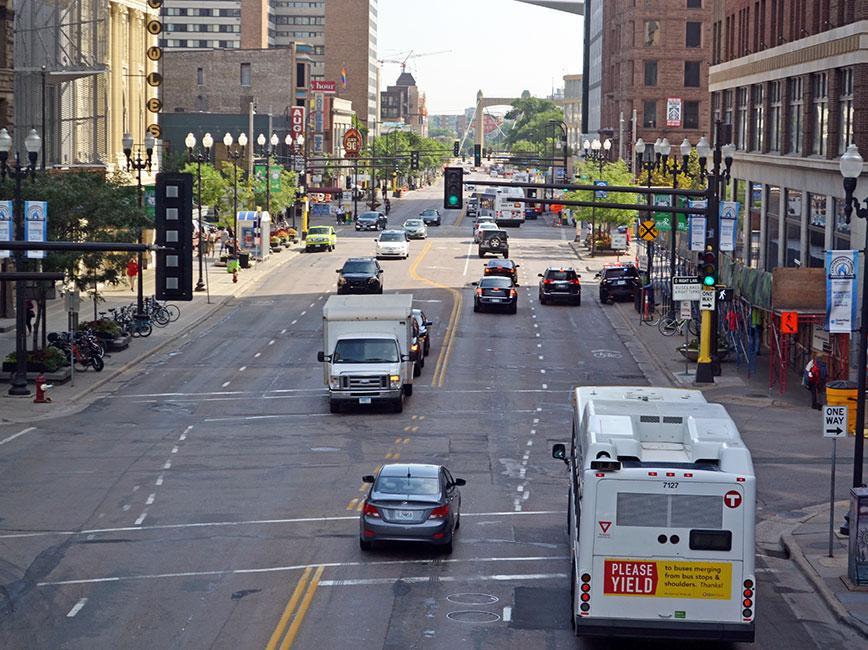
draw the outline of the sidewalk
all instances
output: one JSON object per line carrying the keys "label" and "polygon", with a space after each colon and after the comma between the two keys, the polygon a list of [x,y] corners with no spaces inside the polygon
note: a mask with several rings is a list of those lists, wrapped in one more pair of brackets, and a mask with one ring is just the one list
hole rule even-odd
{"label": "sidewalk", "polygon": [[[641,325],[633,302],[608,305],[603,310],[614,327],[622,337],[644,373],[653,384],[678,386],[701,389],[709,401],[765,408],[782,407],[792,410],[794,417],[819,420],[818,412],[810,408],[810,393],[801,387],[800,378],[793,373],[786,393],[781,395],[777,388],[770,390],[768,379],[768,355],[761,356],[755,374],[748,378],[745,369],[737,369],[735,363],[723,363],[721,377],[715,377],[715,384],[694,385],[695,363],[686,363],[676,349],[684,341],[682,337],[663,337],[656,328]],[[785,521],[774,531],[774,543],[785,550],[837,619],[868,638],[868,591],[851,591],[842,579],[847,573],[848,538],[834,534],[834,558],[828,558],[828,503],[805,509],[810,512],[797,521]],[[580,273],[594,275],[605,265],[617,261],[614,256],[598,255],[592,258],[584,244],[569,242],[570,246],[580,261],[576,268]],[[842,522],[849,505],[846,501],[836,503],[835,522]]]}
{"label": "sidewalk", "polygon": [[[213,260],[206,264],[207,274],[205,278],[208,292],[195,293],[192,302],[174,303],[182,310],[179,319],[163,328],[154,327],[150,337],[132,339],[128,348],[120,352],[105,353],[105,370],[98,373],[91,369],[75,373],[73,380],[55,385],[47,392],[53,402],[46,404],[33,404],[33,397],[9,397],[4,382],[0,394],[0,423],[27,423],[74,413],[84,408],[98,396],[96,391],[109,392],[125,380],[123,376],[126,371],[183,337],[232,299],[246,293],[273,271],[287,263],[299,253],[303,245],[299,242],[278,253],[273,253],[266,261],[240,271],[238,283],[234,284],[225,267],[214,266]],[[104,289],[101,296],[105,301],[98,304],[98,312],[105,312],[110,307],[119,307],[135,302],[136,295],[126,284]],[[65,330],[68,324],[62,297],[47,303],[47,332]],[[15,334],[14,329],[0,333],[0,352],[4,356],[15,349]],[[93,319],[93,301],[82,297],[79,315],[80,323]],[[144,274],[144,296],[154,294],[155,267],[151,266]],[[194,259],[194,270],[198,269],[197,263]]]}

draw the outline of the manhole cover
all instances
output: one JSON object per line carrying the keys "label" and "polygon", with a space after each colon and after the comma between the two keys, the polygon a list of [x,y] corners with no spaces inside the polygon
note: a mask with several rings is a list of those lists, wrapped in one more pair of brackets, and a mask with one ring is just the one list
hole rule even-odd
{"label": "manhole cover", "polygon": [[457,594],[452,594],[447,596],[447,600],[453,603],[471,605],[490,605],[498,602],[499,598],[490,594],[478,593],[459,593]]}
{"label": "manhole cover", "polygon": [[475,623],[492,623],[500,620],[500,615],[480,610],[463,610],[447,613],[447,618],[458,622]]}

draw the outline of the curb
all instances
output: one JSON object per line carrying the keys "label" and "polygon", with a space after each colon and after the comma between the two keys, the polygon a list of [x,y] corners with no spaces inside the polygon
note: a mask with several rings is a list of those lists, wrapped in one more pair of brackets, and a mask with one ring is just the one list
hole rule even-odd
{"label": "curb", "polygon": [[868,625],[851,615],[845,607],[829,588],[824,581],[814,570],[791,533],[783,533],[780,538],[781,544],[804,577],[810,582],[834,616],[841,622],[868,639]]}

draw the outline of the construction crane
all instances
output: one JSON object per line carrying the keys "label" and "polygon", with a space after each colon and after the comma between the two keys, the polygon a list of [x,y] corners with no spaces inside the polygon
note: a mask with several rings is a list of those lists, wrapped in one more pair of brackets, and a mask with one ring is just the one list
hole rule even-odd
{"label": "construction crane", "polygon": [[434,51],[430,52],[416,53],[412,49],[401,59],[378,59],[379,63],[393,63],[401,65],[401,73],[405,72],[408,60],[412,58],[413,59],[436,55],[453,52],[450,50]]}

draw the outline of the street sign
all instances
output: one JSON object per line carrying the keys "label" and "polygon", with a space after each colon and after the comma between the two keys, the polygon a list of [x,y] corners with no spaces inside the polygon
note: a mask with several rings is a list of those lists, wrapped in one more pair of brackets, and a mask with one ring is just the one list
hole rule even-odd
{"label": "street sign", "polygon": [[337,87],[337,81],[332,81],[318,80],[310,79],[310,91],[313,92],[327,94],[335,94]]}
{"label": "street sign", "polygon": [[701,291],[700,302],[700,311],[714,311],[715,307],[715,291],[710,289],[704,289]]}
{"label": "street sign", "polygon": [[796,334],[798,331],[798,312],[787,311],[789,312],[781,312],[781,333],[786,334]]}
{"label": "street sign", "polygon": [[732,292],[731,288],[724,286],[715,286],[716,294],[716,302],[720,303],[723,302],[730,302],[732,297]]}
{"label": "street sign", "polygon": [[[608,191],[604,190],[595,190],[595,199],[603,199],[608,197]],[[608,187],[608,182],[604,180],[594,180],[593,185],[600,187]]]}
{"label": "street sign", "polygon": [[828,438],[837,438],[846,437],[848,429],[848,406],[823,406],[823,437]]}
{"label": "street sign", "polygon": [[683,300],[680,304],[680,318],[683,320],[688,320],[692,318],[692,313],[691,302],[687,300]]}
{"label": "street sign", "polygon": [[639,237],[646,241],[652,241],[657,238],[658,234],[654,220],[647,220],[639,223]]}
{"label": "street sign", "polygon": [[628,249],[627,241],[627,237],[626,233],[613,233],[611,236],[611,246],[613,250],[619,251]]}
{"label": "street sign", "polygon": [[672,281],[673,286],[672,291],[672,299],[678,301],[699,301],[701,297],[702,288],[698,278],[690,276],[675,276]]}
{"label": "street sign", "polygon": [[358,129],[354,128],[350,128],[345,133],[343,139],[343,146],[347,157],[355,157],[359,155],[362,145],[362,136]]}
{"label": "street sign", "polygon": [[305,106],[292,106],[289,113],[290,123],[290,133],[293,140],[296,140],[298,136],[304,134],[305,112]]}

